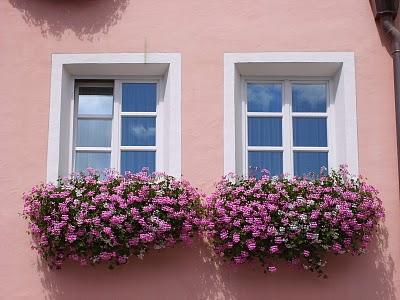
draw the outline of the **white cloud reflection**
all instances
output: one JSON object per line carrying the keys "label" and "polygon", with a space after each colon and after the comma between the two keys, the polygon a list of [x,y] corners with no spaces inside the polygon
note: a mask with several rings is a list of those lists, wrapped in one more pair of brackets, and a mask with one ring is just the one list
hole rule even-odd
{"label": "white cloud reflection", "polygon": [[112,115],[113,109],[113,95],[79,95],[78,113],[85,115]]}
{"label": "white cloud reflection", "polygon": [[293,111],[302,112],[326,112],[327,89],[325,84],[292,84],[292,91]]}
{"label": "white cloud reflection", "polygon": [[282,85],[278,83],[259,84],[257,83],[249,83],[247,88],[248,104],[248,111],[253,112],[280,112],[282,109]]}
{"label": "white cloud reflection", "polygon": [[132,135],[138,138],[148,138],[153,137],[155,136],[156,128],[154,127],[146,127],[142,125],[135,125],[130,128],[131,132]]}

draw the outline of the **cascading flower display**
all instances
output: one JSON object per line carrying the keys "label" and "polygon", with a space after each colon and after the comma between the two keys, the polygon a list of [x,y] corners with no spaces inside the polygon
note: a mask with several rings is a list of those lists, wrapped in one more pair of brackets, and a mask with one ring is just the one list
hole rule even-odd
{"label": "cascading flower display", "polygon": [[88,169],[86,173],[76,174],[64,179],[59,179],[57,183],[42,184],[32,188],[31,192],[24,195],[24,215],[29,221],[29,230],[33,237],[34,246],[51,267],[60,268],[67,258],[77,261],[82,265],[108,262],[110,267],[126,263],[129,257],[133,255],[141,257],[151,248],[160,249],[191,238],[204,222],[202,215],[201,194],[187,182],[162,174],[149,175],[145,172],[121,175],[110,171],[103,179],[95,170]]}
{"label": "cascading flower display", "polygon": [[207,218],[206,232],[211,239],[215,251],[226,259],[238,264],[253,260],[259,260],[268,272],[275,272],[278,268],[274,265],[278,259],[284,260],[295,266],[317,272],[322,276],[326,277],[323,271],[327,253],[343,254],[345,253],[360,254],[364,252],[378,223],[385,216],[381,201],[378,197],[378,192],[361,177],[351,177],[344,166],[337,171],[333,171],[328,175],[311,179],[303,178],[269,177],[267,172],[260,179],[231,176],[224,177],[217,185],[216,191],[206,200]]}

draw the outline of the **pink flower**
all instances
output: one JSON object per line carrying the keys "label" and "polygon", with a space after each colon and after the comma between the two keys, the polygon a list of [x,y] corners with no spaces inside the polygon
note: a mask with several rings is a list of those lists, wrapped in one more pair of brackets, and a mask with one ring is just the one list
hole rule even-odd
{"label": "pink flower", "polygon": [[66,237],[66,240],[71,243],[75,241],[77,239],[77,235],[76,234],[68,233]]}
{"label": "pink flower", "polygon": [[232,239],[234,243],[238,243],[240,240],[240,234],[236,233],[234,233]]}
{"label": "pink flower", "polygon": [[227,239],[228,235],[228,232],[226,231],[222,231],[220,234],[220,238],[223,240]]}
{"label": "pink flower", "polygon": [[108,235],[111,235],[112,233],[112,229],[109,227],[104,227],[103,230],[104,233]]}
{"label": "pink flower", "polygon": [[268,269],[268,271],[272,273],[277,271],[277,268],[274,266],[269,266]]}
{"label": "pink flower", "polygon": [[279,250],[278,246],[274,245],[275,246],[271,246],[270,249],[269,248],[271,254],[273,254],[279,252]]}
{"label": "pink flower", "polygon": [[254,240],[250,239],[252,240],[247,240],[246,242],[247,248],[251,251],[255,249],[256,248],[256,244]]}

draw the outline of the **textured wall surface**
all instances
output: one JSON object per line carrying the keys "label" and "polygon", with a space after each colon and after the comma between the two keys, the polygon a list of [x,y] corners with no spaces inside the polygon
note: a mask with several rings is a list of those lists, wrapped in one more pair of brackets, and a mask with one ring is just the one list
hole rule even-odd
{"label": "textured wall surface", "polygon": [[[387,41],[377,29],[368,1],[354,0],[288,0],[284,1],[264,0],[169,0],[97,0],[75,1],[29,0],[0,0],[0,193],[0,299],[299,299],[318,300],[323,299],[362,300],[375,299],[400,299],[400,211],[398,186],[392,65],[387,49]],[[201,241],[195,241],[195,247],[181,246],[147,255],[143,261],[133,259],[129,264],[112,271],[103,266],[83,268],[69,263],[61,272],[49,271],[38,259],[36,253],[30,250],[30,239],[26,232],[26,224],[19,214],[22,209],[21,193],[45,179],[50,85],[51,53],[145,52],[145,40],[148,52],[178,52],[182,54],[182,174],[205,192],[211,191],[214,183],[223,174],[223,52],[303,51],[355,51],[360,171],[379,189],[387,212],[386,220],[377,240],[372,243],[369,254],[361,257],[332,257],[328,266],[329,280],[320,280],[312,273],[294,271],[283,265],[274,275],[264,275],[259,267],[221,265]]]}

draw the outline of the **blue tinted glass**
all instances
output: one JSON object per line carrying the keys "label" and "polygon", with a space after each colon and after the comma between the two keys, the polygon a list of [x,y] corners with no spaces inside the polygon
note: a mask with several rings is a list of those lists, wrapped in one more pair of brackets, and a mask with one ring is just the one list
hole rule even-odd
{"label": "blue tinted glass", "polygon": [[327,172],[328,166],[328,152],[298,152],[294,151],[294,170],[295,176],[303,176],[308,174],[313,173],[317,175],[321,174],[321,167],[324,174],[328,173]]}
{"label": "blue tinted glass", "polygon": [[155,146],[156,142],[156,136],[155,138],[156,130],[156,117],[122,117],[122,146]]}
{"label": "blue tinted glass", "polygon": [[283,173],[283,152],[276,152],[254,151],[248,151],[248,173],[250,177],[261,177],[263,168],[269,171],[271,176],[280,175]]}
{"label": "blue tinted glass", "polygon": [[306,146],[327,147],[327,122],[326,118],[313,118],[297,117],[293,117],[293,138],[294,146]]}
{"label": "blue tinted glass", "polygon": [[86,147],[107,147],[111,146],[111,128],[112,120],[80,119],[78,121],[77,136],[77,140],[76,142],[77,146]]}
{"label": "blue tinted glass", "polygon": [[137,172],[141,171],[144,167],[149,169],[150,174],[155,171],[155,151],[121,151],[121,173],[123,174],[127,171],[133,172]]}
{"label": "blue tinted glass", "polygon": [[282,112],[282,85],[278,83],[249,83],[247,86],[247,91],[248,103],[247,108],[249,112]]}
{"label": "blue tinted glass", "polygon": [[122,86],[122,112],[156,112],[157,92],[157,83],[124,83]]}
{"label": "blue tinted glass", "polygon": [[282,146],[282,117],[248,117],[248,146]]}
{"label": "blue tinted glass", "polygon": [[327,89],[326,84],[292,84],[292,92],[293,112],[326,112],[327,100]]}
{"label": "blue tinted glass", "polygon": [[75,170],[76,172],[83,171],[90,167],[100,170],[108,168],[110,168],[110,153],[108,152],[76,152],[75,159]]}

